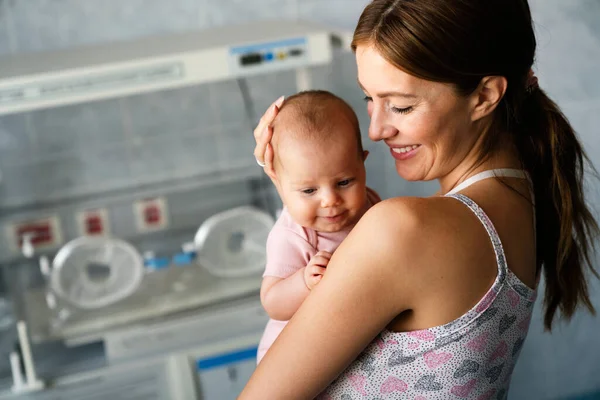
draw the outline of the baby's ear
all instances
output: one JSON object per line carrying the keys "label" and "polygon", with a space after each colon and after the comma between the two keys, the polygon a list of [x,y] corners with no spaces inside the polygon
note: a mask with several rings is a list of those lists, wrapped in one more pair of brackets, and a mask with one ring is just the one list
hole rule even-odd
{"label": "baby's ear", "polygon": [[365,162],[369,154],[369,151],[365,150],[363,152],[362,158],[364,163],[364,160]]}

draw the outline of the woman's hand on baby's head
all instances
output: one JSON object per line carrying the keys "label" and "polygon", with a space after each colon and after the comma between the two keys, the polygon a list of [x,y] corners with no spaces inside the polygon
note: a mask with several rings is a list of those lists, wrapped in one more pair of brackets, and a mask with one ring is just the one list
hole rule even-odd
{"label": "woman's hand on baby's head", "polygon": [[275,173],[273,167],[273,158],[274,156],[272,147],[270,143],[273,134],[273,130],[271,125],[279,111],[280,108],[284,100],[284,95],[271,104],[271,105],[263,115],[254,131],[254,136],[256,143],[254,151],[254,155],[258,163],[263,167],[266,174],[273,179],[275,178]]}
{"label": "woman's hand on baby's head", "polygon": [[331,253],[324,251],[319,251],[312,257],[309,263],[305,268],[304,273],[304,277],[305,283],[309,290],[311,290],[319,283],[323,276],[325,272],[328,263],[331,257]]}

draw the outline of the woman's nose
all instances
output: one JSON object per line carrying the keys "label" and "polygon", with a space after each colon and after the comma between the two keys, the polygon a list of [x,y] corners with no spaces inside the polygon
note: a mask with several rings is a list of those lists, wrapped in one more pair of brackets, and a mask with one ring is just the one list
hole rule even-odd
{"label": "woman's nose", "polygon": [[[377,108],[371,108],[370,113],[371,119],[368,133],[371,140],[375,141],[379,141],[390,138],[398,134],[398,130],[386,120],[384,113]],[[372,107],[374,106],[371,103],[370,105]]]}

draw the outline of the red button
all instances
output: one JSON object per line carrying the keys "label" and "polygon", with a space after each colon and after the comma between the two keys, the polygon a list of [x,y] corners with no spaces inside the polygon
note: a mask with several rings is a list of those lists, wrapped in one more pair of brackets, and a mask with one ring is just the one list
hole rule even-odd
{"label": "red button", "polygon": [[153,205],[152,205],[145,207],[144,214],[145,222],[148,224],[156,224],[160,223],[161,216],[160,215],[160,210],[157,206]]}
{"label": "red button", "polygon": [[86,230],[87,234],[101,234],[103,231],[103,226],[101,217],[97,216],[98,215],[95,215],[87,217],[86,222]]}

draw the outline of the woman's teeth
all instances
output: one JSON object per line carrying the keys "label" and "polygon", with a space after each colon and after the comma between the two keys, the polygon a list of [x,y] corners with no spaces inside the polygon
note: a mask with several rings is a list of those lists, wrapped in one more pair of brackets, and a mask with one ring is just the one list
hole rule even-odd
{"label": "woman's teeth", "polygon": [[417,145],[411,145],[413,146],[408,146],[400,148],[393,148],[392,150],[397,153],[405,153],[417,148],[419,146]]}

